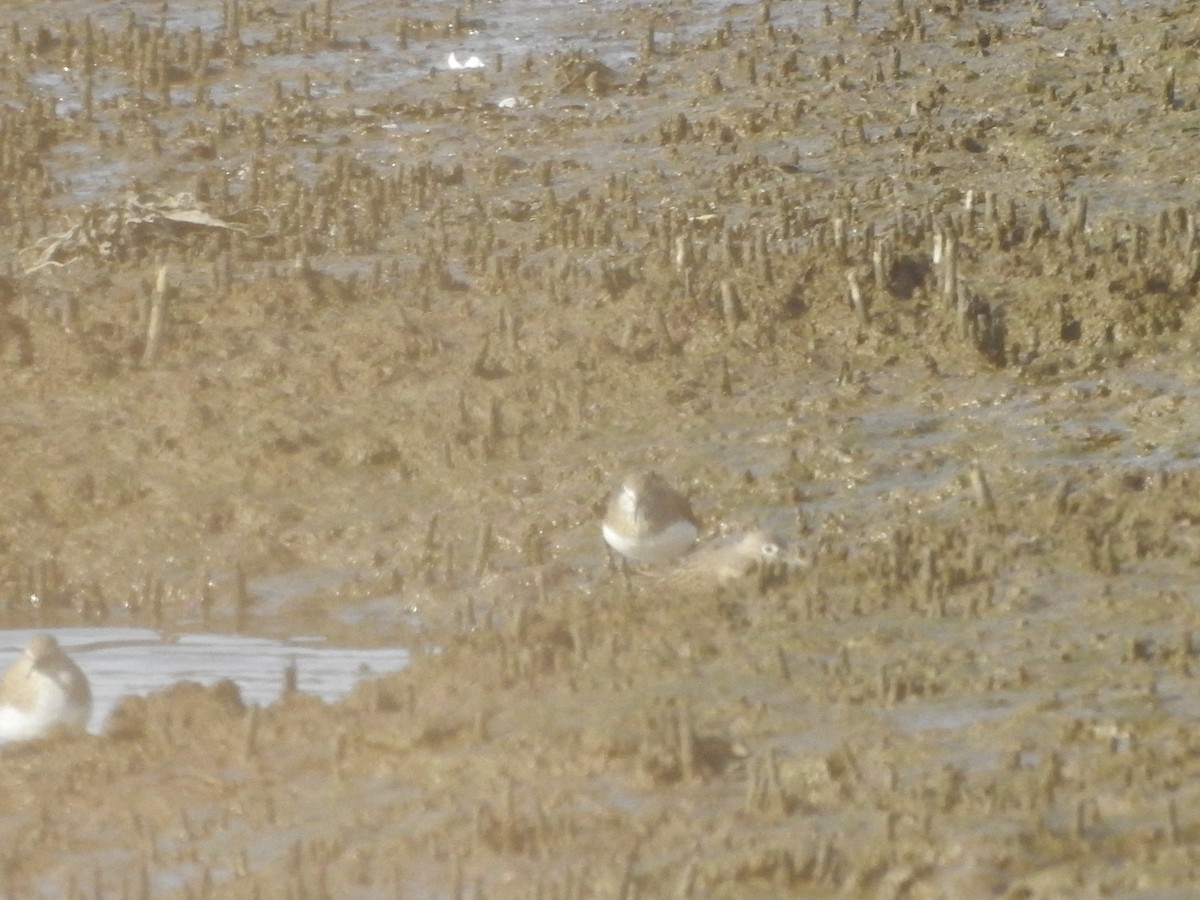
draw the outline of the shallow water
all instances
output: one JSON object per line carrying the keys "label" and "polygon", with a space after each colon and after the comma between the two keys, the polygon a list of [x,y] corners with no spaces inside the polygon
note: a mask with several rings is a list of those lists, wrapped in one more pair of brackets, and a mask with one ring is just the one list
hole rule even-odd
{"label": "shallow water", "polygon": [[[235,681],[246,704],[268,705],[279,697],[286,668],[295,665],[298,689],[332,703],[350,691],[359,678],[396,671],[408,665],[408,652],[400,648],[354,648],[322,646],[322,639],[300,637],[286,641],[214,633],[186,634],[165,638],[154,630],[134,628],[62,628],[52,632],[88,676],[95,701],[89,730],[99,733],[113,708],[125,695],[145,695],[184,680],[208,685],[227,678]],[[8,661],[16,657],[37,630],[0,630],[0,659]]]}
{"label": "shallow water", "polygon": [[[486,90],[487,101],[464,100],[482,130],[502,100],[526,105],[523,80],[511,78],[525,58],[541,59],[579,50],[626,74],[645,67],[669,69],[674,55],[701,43],[719,21],[739,30],[756,27],[762,12],[757,4],[729,7],[723,3],[697,2],[665,12],[641,2],[626,2],[619,27],[613,27],[610,5],[602,3],[555,4],[534,0],[425,6],[412,12],[401,6],[381,29],[372,4],[363,0],[344,0],[332,4],[332,45],[314,47],[287,16],[270,7],[243,14],[239,32],[242,44],[259,54],[256,78],[248,82],[239,67],[223,59],[214,59],[204,88],[208,103],[253,115],[267,113],[275,106],[274,85],[315,105],[334,98],[360,115],[345,122],[347,132],[365,129],[380,136],[372,147],[365,134],[356,134],[357,157],[383,167],[431,155],[422,138],[434,127],[443,137],[443,148],[431,154],[436,159],[456,161],[457,122],[414,121],[407,114],[382,112],[389,107],[419,100],[436,81]],[[1068,69],[1087,50],[1080,36],[1065,31],[1071,20],[1087,17],[1102,21],[1128,10],[1150,17],[1167,6],[1160,0],[1062,0],[1035,5],[1000,5],[978,16],[1008,30],[1042,34],[1050,62]],[[198,32],[208,39],[223,32],[221,4],[98,3],[88,14],[93,25],[117,33],[132,24],[180,35]],[[1178,185],[1159,185],[1147,177],[1125,185],[1118,178],[1083,178],[1076,186],[1092,200],[1092,211],[1169,206],[1186,201]],[[825,29],[820,4],[780,4],[771,10],[771,24],[803,34],[806,60],[842,52],[843,29],[851,26],[843,8],[833,11],[834,29]],[[106,152],[65,183],[64,204],[100,202],[127,189],[128,171]],[[73,68],[30,72],[28,84],[33,93],[50,101],[58,115],[71,117],[83,114],[85,82]],[[807,176],[832,175],[838,144],[833,134],[806,134],[777,149],[793,151]],[[128,80],[99,78],[91,84],[96,104],[128,102],[136,90]],[[865,4],[854,27],[883,33],[893,26],[894,5]],[[957,19],[932,16],[925,22],[931,44],[956,33]],[[450,71],[448,55],[479,56],[485,67],[471,72]],[[193,87],[175,87],[170,102],[179,107],[202,106]],[[612,159],[623,150],[621,143],[591,148],[598,160]],[[892,132],[896,124],[874,123],[868,130],[876,142]],[[652,26],[658,55],[647,58],[641,47]],[[576,99],[539,97],[532,106],[544,107]],[[292,165],[305,168],[307,151],[289,153]],[[623,104],[609,100],[606,113],[621,119]],[[464,24],[457,34],[450,26],[457,8]],[[411,21],[414,32],[402,41],[400,24]],[[399,139],[410,128],[418,148]],[[66,163],[66,144],[53,152]],[[978,111],[965,106],[963,117],[975,117]],[[986,60],[979,62],[981,76],[988,77]],[[441,28],[419,27],[444,22]]]}

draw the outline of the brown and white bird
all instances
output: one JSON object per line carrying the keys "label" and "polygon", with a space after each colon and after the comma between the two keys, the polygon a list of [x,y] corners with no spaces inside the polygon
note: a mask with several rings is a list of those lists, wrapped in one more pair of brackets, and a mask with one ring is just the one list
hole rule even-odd
{"label": "brown and white bird", "polygon": [[41,634],[32,638],[20,657],[9,666],[0,677],[0,740],[17,741],[40,737],[58,727],[80,731],[85,730],[91,717],[92,695],[87,678],[78,666],[66,653],[53,635]]}
{"label": "brown and white bird", "polygon": [[726,585],[754,575],[765,568],[787,565],[783,555],[787,544],[780,536],[769,530],[755,529],[734,540],[708,544],[693,552],[664,574],[664,581],[696,587]]}
{"label": "brown and white bird", "polygon": [[648,471],[627,476],[612,496],[602,526],[603,538],[613,550],[632,561],[642,563],[661,563],[681,555],[691,547],[699,534],[699,526],[688,499],[670,486],[656,472]]}

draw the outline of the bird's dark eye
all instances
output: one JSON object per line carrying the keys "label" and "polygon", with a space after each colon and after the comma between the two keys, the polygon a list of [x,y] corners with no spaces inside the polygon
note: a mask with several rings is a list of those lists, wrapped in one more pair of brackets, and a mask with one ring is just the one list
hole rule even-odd
{"label": "bird's dark eye", "polygon": [[761,551],[762,556],[769,558],[778,555],[780,551],[779,545],[771,542],[763,544]]}

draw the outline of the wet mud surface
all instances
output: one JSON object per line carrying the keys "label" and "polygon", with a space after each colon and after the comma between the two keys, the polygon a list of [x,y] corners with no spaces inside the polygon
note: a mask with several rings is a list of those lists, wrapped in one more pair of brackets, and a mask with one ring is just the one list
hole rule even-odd
{"label": "wet mud surface", "polygon": [[[8,896],[435,897],[1189,897],[1200,843],[1196,658],[1200,416],[1195,64],[1200,16],[1188,3],[995,2],[816,4],[400,5],[347,1],[324,5],[56,4],[8,4],[0,22],[0,224],[11,252],[0,312],[0,587],[5,627],[111,626],[325,638],[342,645],[408,648],[412,664],[331,704],[299,692],[251,709],[232,685],[180,685],[120,704],[97,734],[0,750],[1,883]],[[598,528],[607,495],[625,472],[653,467],[688,494],[709,542],[761,525],[784,534],[796,554],[788,569],[726,585],[667,569],[623,573],[607,559]],[[448,71],[448,53],[486,66]]]}

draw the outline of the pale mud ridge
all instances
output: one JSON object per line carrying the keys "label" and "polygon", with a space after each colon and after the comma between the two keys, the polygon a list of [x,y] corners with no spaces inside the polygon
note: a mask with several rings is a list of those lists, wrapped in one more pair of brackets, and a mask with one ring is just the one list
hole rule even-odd
{"label": "pale mud ridge", "polygon": [[[708,6],[571,5],[524,18],[508,5],[285,4],[198,8],[64,2],[6,6],[0,49],[0,223],[11,251],[0,335],[0,573],[8,626],[104,623],[221,629],[412,647],[414,665],[332,706],[299,694],[250,712],[232,687],[178,687],[119,707],[100,736],[7,748],[0,755],[1,879],[6,896],[633,898],[1191,896],[1200,848],[1200,705],[1195,701],[1198,419],[1195,56],[1200,16],[1191,3],[864,2],[855,21],[849,3]],[[626,469],[654,465],[690,494],[709,536],[759,523],[787,532],[808,563],[779,578],[723,589],[608,568],[596,526],[607,492]],[[255,587],[291,573],[312,573],[312,590],[266,596]],[[486,70],[439,72],[449,51],[481,53]]]}

